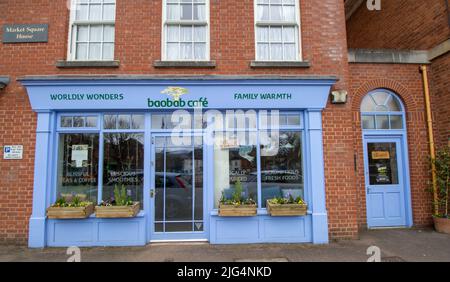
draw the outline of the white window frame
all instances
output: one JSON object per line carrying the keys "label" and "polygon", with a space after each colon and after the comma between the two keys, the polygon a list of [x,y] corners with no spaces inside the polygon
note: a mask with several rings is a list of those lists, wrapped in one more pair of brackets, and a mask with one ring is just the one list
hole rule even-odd
{"label": "white window frame", "polygon": [[[254,31],[255,57],[255,61],[283,62],[299,61],[303,61],[302,52],[302,42],[301,19],[300,0],[294,0],[295,8],[295,22],[281,21],[258,21],[258,0],[254,0]],[[257,27],[262,27],[264,26],[269,27],[273,26],[290,27],[288,26],[294,27],[298,30],[295,32],[296,40],[295,38],[296,50],[296,58],[293,60],[258,60],[258,38]],[[270,54],[270,43],[269,45],[269,56]],[[270,12],[270,6],[269,9]],[[270,31],[269,34],[270,37]],[[284,53],[284,47],[283,50]]]}
{"label": "white window frame", "polygon": [[201,26],[205,26],[206,30],[206,54],[205,59],[201,60],[191,59],[186,60],[180,59],[174,61],[186,62],[206,61],[210,61],[210,0],[205,0],[205,21],[193,20],[167,20],[167,0],[163,0],[162,14],[161,47],[161,55],[162,61],[173,61],[167,59],[166,48],[166,43],[167,25],[183,25],[190,26],[194,25]]}
{"label": "white window frame", "polygon": [[[113,25],[115,30],[115,24],[116,20],[110,21],[112,20],[103,21],[105,20],[99,21],[76,21],[76,7],[79,0],[71,0],[70,7],[70,15],[69,28],[67,58],[68,61],[111,61],[115,59],[89,59],[89,55],[86,59],[80,60],[76,60],[76,47],[77,29],[73,26],[80,25]],[[117,0],[116,1],[115,17],[116,19],[117,13]],[[114,54],[115,52],[115,37],[114,35]],[[103,58],[103,47],[101,53]],[[88,50],[89,53],[89,47]]]}

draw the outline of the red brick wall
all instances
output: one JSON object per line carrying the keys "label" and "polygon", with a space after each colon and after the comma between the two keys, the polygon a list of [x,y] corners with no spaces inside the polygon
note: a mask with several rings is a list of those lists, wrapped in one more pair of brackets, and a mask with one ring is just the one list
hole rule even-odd
{"label": "red brick wall", "polygon": [[356,12],[347,23],[348,42],[349,48],[372,48],[376,49],[380,48],[395,49],[429,49],[444,41],[450,37],[450,29],[448,23],[448,18],[445,0],[428,0],[424,1],[412,0],[382,0],[382,7],[381,11],[369,11],[364,3]]}
{"label": "red brick wall", "polygon": [[450,146],[450,94],[450,53],[447,54],[437,58],[438,59],[433,60],[429,73],[430,79],[431,97],[432,103],[434,124],[435,140],[437,147]]}
{"label": "red brick wall", "polygon": [[364,166],[361,123],[360,116],[360,105],[364,96],[370,91],[379,88],[385,88],[391,90],[397,94],[403,102],[407,112],[407,131],[410,174],[411,192],[414,226],[422,226],[431,224],[431,196],[427,191],[428,184],[430,179],[428,158],[429,154],[423,88],[422,80],[418,65],[365,64],[350,64],[350,91],[354,94],[351,102],[354,122],[355,142],[355,147],[357,166],[356,178],[358,210],[358,226],[362,228],[367,227],[366,212],[365,185]]}
{"label": "red brick wall", "polygon": [[[161,59],[161,1],[117,0],[116,41],[115,58],[120,61],[120,67],[116,69],[87,68],[83,69],[57,69],[54,62],[66,58],[69,13],[64,1],[36,0],[13,1],[3,0],[0,4],[0,25],[8,23],[49,23],[49,43],[0,44],[0,75],[11,75],[12,82],[0,95],[0,146],[12,144],[25,144],[24,161],[4,161],[0,155],[0,170],[4,174],[0,180],[0,242],[26,242],[32,202],[34,149],[36,118],[30,107],[25,89],[15,81],[17,77],[29,75],[102,74],[197,75],[332,75],[339,77],[337,88],[347,89],[348,81],[347,48],[343,0],[301,0],[301,5],[303,57],[313,65],[307,69],[250,69],[249,64],[254,58],[254,33],[253,0],[233,0],[227,1],[211,0],[211,59],[217,62],[216,69],[156,69],[152,67],[152,61]],[[354,238],[357,234],[357,214],[353,167],[353,161],[345,157],[353,153],[352,120],[350,105],[336,106],[329,105],[324,115],[325,152],[327,196],[331,235],[335,238]]]}

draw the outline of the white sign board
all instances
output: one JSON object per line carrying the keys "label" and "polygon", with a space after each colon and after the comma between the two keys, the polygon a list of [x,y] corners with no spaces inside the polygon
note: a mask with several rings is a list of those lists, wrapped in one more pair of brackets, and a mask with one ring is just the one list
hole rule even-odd
{"label": "white sign board", "polygon": [[23,158],[23,145],[5,145],[3,151],[3,159],[8,160],[22,160]]}
{"label": "white sign board", "polygon": [[83,162],[88,160],[88,150],[89,146],[87,145],[73,145],[72,148],[72,154],[71,158],[73,162],[75,162],[77,168],[79,168],[83,167]]}

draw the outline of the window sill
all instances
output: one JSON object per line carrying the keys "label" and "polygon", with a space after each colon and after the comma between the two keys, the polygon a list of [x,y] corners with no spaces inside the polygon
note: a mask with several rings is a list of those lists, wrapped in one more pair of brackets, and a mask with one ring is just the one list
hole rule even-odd
{"label": "window sill", "polygon": [[120,66],[120,62],[116,60],[114,61],[68,61],[60,60],[56,62],[56,67],[59,68],[117,68]]}
{"label": "window sill", "polygon": [[214,61],[164,61],[158,60],[153,62],[153,67],[158,68],[215,68],[216,66],[216,62]]}
{"label": "window sill", "polygon": [[251,61],[250,65],[252,69],[253,68],[309,68],[311,65],[309,61]]}

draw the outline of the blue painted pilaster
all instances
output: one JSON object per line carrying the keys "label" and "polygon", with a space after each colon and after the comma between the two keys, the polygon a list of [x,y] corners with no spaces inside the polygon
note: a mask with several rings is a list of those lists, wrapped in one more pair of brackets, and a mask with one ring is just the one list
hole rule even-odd
{"label": "blue painted pilaster", "polygon": [[310,178],[312,213],[312,238],[314,244],[327,244],[329,240],[328,237],[328,223],[326,206],[325,183],[324,163],[323,142],[322,119],[322,114],[321,110],[308,110],[307,126],[309,133],[307,135],[309,147],[309,157],[310,167],[309,171],[310,175],[309,180]]}
{"label": "blue painted pilaster", "polygon": [[30,248],[42,248],[46,246],[46,210],[51,183],[51,173],[50,165],[51,151],[53,119],[54,119],[54,113],[50,112],[38,112],[36,137],[34,181],[32,214],[29,223],[29,239],[28,244]]}

